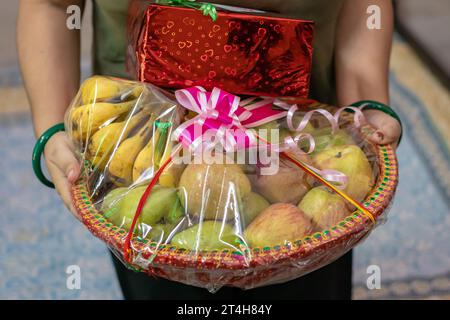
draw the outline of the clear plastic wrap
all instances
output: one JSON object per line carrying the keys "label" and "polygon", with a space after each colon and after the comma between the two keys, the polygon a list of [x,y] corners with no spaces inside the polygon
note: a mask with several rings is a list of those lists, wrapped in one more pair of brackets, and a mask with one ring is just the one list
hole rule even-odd
{"label": "clear plastic wrap", "polygon": [[207,92],[197,87],[170,93],[149,84],[96,76],[83,83],[66,116],[66,130],[74,142],[84,166],[81,178],[73,189],[74,204],[85,224],[93,234],[105,241],[111,249],[129,268],[214,291],[225,285],[247,289],[290,280],[308,273],[337,259],[363,239],[377,223],[391,201],[397,182],[396,157],[391,147],[374,145],[365,138],[372,129],[365,124],[358,110],[343,110],[307,100],[282,100],[270,98],[240,98],[217,89]]}

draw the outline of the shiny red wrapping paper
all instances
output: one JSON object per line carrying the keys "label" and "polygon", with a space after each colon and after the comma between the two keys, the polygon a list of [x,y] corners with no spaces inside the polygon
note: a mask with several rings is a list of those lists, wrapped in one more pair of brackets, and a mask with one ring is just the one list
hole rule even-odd
{"label": "shiny red wrapping paper", "polygon": [[161,87],[177,89],[198,85],[210,90],[215,86],[236,94],[272,96],[291,96],[304,98],[308,96],[312,59],[312,47],[314,23],[310,21],[234,12],[220,9],[215,23],[209,16],[203,16],[200,11],[188,8],[150,4],[145,6],[143,11],[131,6],[128,27],[129,46],[128,51],[128,65],[138,80],[148,82]]}

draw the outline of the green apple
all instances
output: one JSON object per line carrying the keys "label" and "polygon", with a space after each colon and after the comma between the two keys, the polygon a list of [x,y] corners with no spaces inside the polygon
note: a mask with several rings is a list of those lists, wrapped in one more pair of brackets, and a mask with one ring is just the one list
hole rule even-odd
{"label": "green apple", "polygon": [[250,192],[245,196],[243,197],[242,204],[242,212],[241,216],[243,220],[242,222],[243,226],[247,226],[253,221],[256,216],[270,205],[266,199],[260,195],[254,192]]}
{"label": "green apple", "polygon": [[193,226],[177,234],[172,238],[171,243],[181,248],[198,251],[230,248],[235,248],[237,245],[237,241],[239,238],[231,226],[221,221],[204,221],[199,224]]}
{"label": "green apple", "polygon": [[311,220],[314,226],[317,231],[322,231],[335,225],[346,217],[351,212],[346,205],[346,201],[339,195],[334,193],[326,187],[322,186],[311,189],[298,204],[298,208],[304,212]]}
{"label": "green apple", "polygon": [[339,171],[345,174],[348,178],[347,186],[344,190],[347,194],[355,200],[361,202],[373,186],[373,177],[372,168],[364,152],[357,145],[344,145],[331,147],[316,154],[313,158],[316,165],[319,169],[331,169]]}
{"label": "green apple", "polygon": [[270,206],[260,213],[245,230],[244,237],[250,247],[261,247],[279,245],[283,245],[302,238],[312,232],[312,225],[310,219],[299,209],[295,205],[284,203],[278,203]]}

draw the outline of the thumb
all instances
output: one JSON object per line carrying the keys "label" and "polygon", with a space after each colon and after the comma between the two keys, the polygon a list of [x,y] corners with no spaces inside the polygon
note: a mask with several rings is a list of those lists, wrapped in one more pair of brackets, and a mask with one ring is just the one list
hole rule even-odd
{"label": "thumb", "polygon": [[376,110],[368,110],[364,113],[369,123],[369,124],[373,126],[376,130],[369,136],[369,140],[379,145],[390,144],[396,143],[399,138],[401,134],[401,128],[400,124],[397,120],[386,114],[380,111]]}
{"label": "thumb", "polygon": [[56,148],[52,148],[46,155],[46,160],[58,168],[62,174],[66,177],[69,183],[74,183],[78,179],[80,172],[80,167],[79,162],[74,153],[70,145],[65,142],[66,141],[61,141],[61,143],[57,144]]}
{"label": "thumb", "polygon": [[374,143],[377,144],[381,145],[384,144],[385,137],[382,131],[380,130],[376,130],[376,131],[372,133],[369,137],[369,140]]}

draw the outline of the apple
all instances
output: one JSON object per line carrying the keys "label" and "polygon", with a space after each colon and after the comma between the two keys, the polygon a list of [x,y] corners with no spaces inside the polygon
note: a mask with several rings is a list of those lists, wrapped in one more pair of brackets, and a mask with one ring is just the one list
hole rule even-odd
{"label": "apple", "polygon": [[310,219],[299,208],[294,205],[286,203],[278,203],[270,206],[258,215],[244,231],[244,238],[251,247],[259,247],[279,245],[283,245],[302,238],[311,233],[313,229]]}
{"label": "apple", "polygon": [[298,208],[304,212],[311,220],[316,230],[321,231],[329,228],[335,225],[346,217],[350,212],[350,211],[346,204],[346,200],[326,187],[322,186],[311,189],[298,204]]}

